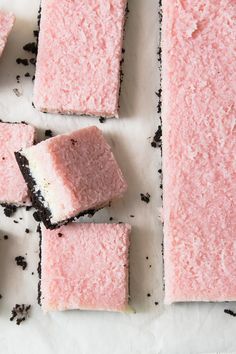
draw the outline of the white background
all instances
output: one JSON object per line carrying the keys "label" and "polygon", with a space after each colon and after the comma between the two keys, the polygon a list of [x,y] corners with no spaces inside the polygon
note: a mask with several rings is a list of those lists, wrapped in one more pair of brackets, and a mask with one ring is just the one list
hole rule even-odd
{"label": "white background", "polygon": [[[122,354],[193,353],[232,352],[236,350],[236,319],[224,313],[225,308],[236,309],[236,304],[181,304],[169,306],[163,306],[162,277],[162,260],[161,251],[162,229],[158,215],[161,204],[160,178],[157,171],[161,166],[160,151],[151,147],[150,143],[159,123],[156,106],[158,101],[155,92],[159,87],[159,81],[157,57],[158,37],[158,0],[129,0],[130,13],[126,28],[124,76],[121,97],[121,120],[112,119],[101,124],[97,119],[55,116],[38,112],[31,107],[33,85],[30,78],[23,78],[26,72],[33,74],[34,66],[24,67],[16,64],[16,57],[27,58],[33,57],[21,50],[23,45],[33,40],[32,31],[37,28],[36,21],[39,0],[0,0],[0,8],[11,10],[15,13],[17,20],[3,56],[0,60],[0,118],[7,121],[26,121],[38,127],[38,136],[42,139],[45,129],[52,129],[55,134],[67,132],[94,124],[104,131],[129,183],[129,191],[122,201],[114,203],[112,207],[98,213],[94,219],[99,222],[108,222],[111,215],[115,221],[125,221],[133,225],[131,255],[131,305],[137,313],[131,314],[121,314],[74,311],[44,315],[36,301],[37,289],[38,235],[34,232],[37,225],[32,218],[32,213],[19,210],[13,218],[6,218],[0,209],[0,293],[4,296],[0,301],[0,354],[47,354],[51,353],[84,354]],[[25,303],[33,305],[30,316],[20,327],[9,321],[11,309],[17,303]],[[14,257],[25,254],[29,265],[25,271],[15,265]],[[147,204],[141,201],[140,194],[149,192],[152,200]],[[12,90],[17,87],[23,96],[17,97]],[[22,75],[20,84],[15,83],[18,74]],[[13,223],[13,219],[19,220],[19,216],[24,218],[17,224]],[[29,235],[24,232],[26,226],[32,231]],[[9,235],[9,240],[3,240],[4,233]],[[132,213],[136,218],[129,218]],[[149,292],[152,297],[146,297]],[[154,305],[157,300],[159,305]]]}

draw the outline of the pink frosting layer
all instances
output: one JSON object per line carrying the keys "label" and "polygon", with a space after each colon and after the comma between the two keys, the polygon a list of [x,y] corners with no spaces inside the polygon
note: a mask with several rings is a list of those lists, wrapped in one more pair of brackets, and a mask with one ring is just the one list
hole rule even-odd
{"label": "pink frosting layer", "polygon": [[109,116],[118,116],[118,101],[120,82],[120,65],[126,0],[99,1],[95,0],[76,0],[72,1],[64,0],[41,0],[42,8],[36,76],[34,94],[34,102],[37,109],[54,113],[58,112],[72,114],[83,114]]}
{"label": "pink frosting layer", "polygon": [[236,114],[236,59],[236,2],[231,0],[220,1],[216,0],[164,0],[163,5],[164,16],[163,29],[163,162],[164,184],[164,217],[166,302],[185,301],[213,301],[236,300],[236,184],[235,164],[236,148],[235,120]]}
{"label": "pink frosting layer", "polygon": [[0,56],[1,56],[7,41],[7,38],[9,34],[12,29],[14,22],[15,19],[13,14],[11,13],[6,13],[2,11],[0,11]]}
{"label": "pink frosting layer", "polygon": [[[46,181],[50,183],[50,188],[55,190],[54,197],[54,204],[60,205],[59,215],[53,215],[55,223],[71,217],[76,216],[79,212],[107,205],[113,199],[122,197],[126,190],[127,186],[121,171],[114,157],[110,147],[103,136],[102,132],[97,127],[90,127],[73,132],[69,134],[61,135],[47,140],[37,145],[30,148],[38,165],[40,165]],[[52,213],[54,208],[51,208]]]}
{"label": "pink frosting layer", "polygon": [[121,224],[84,224],[72,223],[52,231],[44,228],[42,231],[42,280],[41,284],[42,296],[42,304],[44,311],[57,310],[80,309],[122,311],[127,310],[128,300],[128,277],[129,259],[128,255],[129,247],[129,236],[131,228],[129,225]]}
{"label": "pink frosting layer", "polygon": [[0,123],[0,147],[1,145],[0,154],[0,203],[8,203],[20,205],[31,204],[28,195],[28,190],[17,164],[15,159],[14,152],[16,152],[22,148],[28,147],[32,145],[34,140],[35,131],[33,127],[24,124],[20,124]]}

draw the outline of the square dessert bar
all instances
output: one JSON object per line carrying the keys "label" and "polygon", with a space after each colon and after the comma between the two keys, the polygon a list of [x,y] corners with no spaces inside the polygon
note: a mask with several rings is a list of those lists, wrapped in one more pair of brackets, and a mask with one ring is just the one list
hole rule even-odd
{"label": "square dessert bar", "polygon": [[163,195],[164,227],[165,273],[165,303],[185,301],[225,301],[236,300],[236,172],[235,168],[236,146],[236,132],[235,128],[236,106],[235,102],[236,92],[236,62],[235,57],[236,9],[236,1],[174,0],[164,0],[163,6],[162,52],[163,56],[163,95],[162,99],[163,105],[162,117],[163,123]]}
{"label": "square dessert bar", "polygon": [[129,255],[130,235],[131,227],[126,224],[107,224],[71,223],[56,230],[42,229],[41,252],[41,303],[44,311],[79,309],[84,310],[105,310],[122,312],[128,310],[129,286]]}
{"label": "square dessert bar", "polygon": [[23,178],[20,170],[15,159],[14,152],[15,152],[22,148],[28,147],[33,145],[34,141],[35,133],[35,129],[31,126],[21,123],[6,123],[0,122],[0,147],[1,145],[0,154],[0,203],[5,204],[10,204],[18,206],[25,205],[31,205],[27,186]]}
{"label": "square dessert bar", "polygon": [[122,197],[126,190],[127,186],[121,171],[114,157],[110,147],[103,136],[102,132],[97,127],[90,127],[67,134],[51,138],[27,149],[22,149],[16,156],[19,166],[31,192],[33,205],[38,209],[41,219],[47,228],[55,228],[68,221],[68,219],[80,216],[108,205],[111,200]]}
{"label": "square dessert bar", "polygon": [[6,13],[2,11],[0,11],[0,56],[1,56],[6,44],[7,40],[9,34],[12,29],[15,19],[14,15],[11,13]]}
{"label": "square dessert bar", "polygon": [[118,107],[120,84],[120,63],[122,56],[123,31],[125,16],[126,0],[99,1],[89,0],[76,0],[72,1],[64,0],[41,0],[41,18],[34,95],[34,103],[36,108],[44,112],[68,114],[101,116],[106,117],[118,117]]}

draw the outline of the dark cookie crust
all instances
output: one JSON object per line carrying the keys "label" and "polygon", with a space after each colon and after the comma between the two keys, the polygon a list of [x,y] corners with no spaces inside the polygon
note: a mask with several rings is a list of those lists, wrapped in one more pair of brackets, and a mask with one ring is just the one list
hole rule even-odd
{"label": "dark cookie crust", "polygon": [[19,152],[15,152],[15,157],[20,169],[22,174],[29,189],[31,200],[32,198],[32,205],[37,209],[37,213],[39,218],[44,224],[46,228],[51,229],[55,229],[79,218],[86,215],[93,216],[99,209],[93,209],[84,211],[80,213],[76,216],[62,221],[58,223],[51,223],[51,217],[52,217],[50,209],[46,208],[43,203],[43,198],[40,191],[35,191],[36,182],[32,177],[30,172],[28,160]]}

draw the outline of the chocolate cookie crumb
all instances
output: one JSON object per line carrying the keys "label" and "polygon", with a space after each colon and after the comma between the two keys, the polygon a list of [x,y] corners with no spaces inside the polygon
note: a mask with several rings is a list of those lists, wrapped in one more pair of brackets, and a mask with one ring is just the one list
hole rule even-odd
{"label": "chocolate cookie crumb", "polygon": [[149,193],[145,193],[147,194],[145,196],[142,192],[140,195],[141,196],[141,200],[147,203],[151,202],[150,201],[150,197],[151,197]]}
{"label": "chocolate cookie crumb", "polygon": [[34,272],[30,273],[33,275],[34,275]]}
{"label": "chocolate cookie crumb", "polygon": [[156,301],[156,302],[153,303],[157,306],[158,304],[159,306],[159,302]]}
{"label": "chocolate cookie crumb", "polygon": [[35,211],[33,214],[33,216],[36,222],[40,222],[41,220],[39,215],[38,212]]}
{"label": "chocolate cookie crumb", "polygon": [[0,293],[0,299],[2,299],[2,295]]}
{"label": "chocolate cookie crumb", "polygon": [[234,317],[236,317],[236,313],[233,311],[229,309],[224,309],[224,313],[228,314]]}
{"label": "chocolate cookie crumb", "polygon": [[109,220],[112,221],[113,221],[113,217],[110,217]]}
{"label": "chocolate cookie crumb", "polygon": [[52,131],[50,129],[46,129],[48,130],[45,130],[45,137],[52,137],[53,135]]}
{"label": "chocolate cookie crumb", "polygon": [[155,133],[155,134],[153,138],[153,142],[152,140],[151,146],[156,148],[157,147],[161,147],[162,143],[162,128],[160,124],[158,127],[158,129]]}
{"label": "chocolate cookie crumb", "polygon": [[16,77],[17,83],[20,83],[20,75],[17,75]]}
{"label": "chocolate cookie crumb", "polygon": [[134,215],[130,215],[131,219],[132,218],[136,217]]}
{"label": "chocolate cookie crumb", "polygon": [[9,236],[8,238],[8,235],[4,235],[4,240],[8,240]]}
{"label": "chocolate cookie crumb", "polygon": [[12,205],[6,205],[4,209],[4,212],[5,216],[10,217],[16,212],[17,208],[16,206]]}
{"label": "chocolate cookie crumb", "polygon": [[29,311],[31,307],[31,305],[27,305],[23,304],[22,305],[16,304],[13,308],[11,312],[12,316],[11,315],[10,321],[16,320],[16,324],[19,325],[24,321],[26,320],[29,315]]}
{"label": "chocolate cookie crumb", "polygon": [[21,64],[25,66],[28,66],[29,64],[29,63],[28,59],[25,59],[17,58],[16,61],[17,64]]}
{"label": "chocolate cookie crumb", "polygon": [[17,265],[18,266],[22,267],[23,270],[25,270],[27,266],[27,261],[26,263],[25,257],[21,256],[17,256],[16,258],[15,256],[15,260]]}
{"label": "chocolate cookie crumb", "polygon": [[30,231],[27,227],[25,230],[25,234],[26,232],[28,234]]}
{"label": "chocolate cookie crumb", "polygon": [[22,93],[18,90],[20,89],[14,88],[13,91],[17,97],[23,96],[22,95]]}
{"label": "chocolate cookie crumb", "polygon": [[26,74],[25,72],[25,77],[30,77],[31,76],[29,72],[27,72]]}
{"label": "chocolate cookie crumb", "polygon": [[151,297],[151,294],[149,293],[148,292],[147,297]]}
{"label": "chocolate cookie crumb", "polygon": [[158,173],[161,174],[162,174],[162,169],[158,169]]}
{"label": "chocolate cookie crumb", "polygon": [[36,58],[30,58],[29,62],[33,65],[36,65]]}
{"label": "chocolate cookie crumb", "polygon": [[58,237],[62,237],[63,235],[63,234],[59,232],[58,235]]}
{"label": "chocolate cookie crumb", "polygon": [[17,220],[13,220],[14,223],[18,224],[19,222]]}
{"label": "chocolate cookie crumb", "polygon": [[[35,79],[35,75],[33,75],[32,80],[33,82]],[[35,108],[34,104],[33,107]]]}
{"label": "chocolate cookie crumb", "polygon": [[150,259],[148,258],[150,257],[146,256],[146,260]]}
{"label": "chocolate cookie crumb", "polygon": [[26,211],[32,210],[30,209],[33,207],[29,206],[26,206]]}
{"label": "chocolate cookie crumb", "polygon": [[37,38],[38,38],[39,32],[39,30],[34,30],[33,33],[34,37]]}
{"label": "chocolate cookie crumb", "polygon": [[28,43],[25,45],[23,47],[24,50],[33,54],[37,54],[37,46],[35,42],[31,42],[29,43]]}
{"label": "chocolate cookie crumb", "polygon": [[105,123],[106,119],[107,118],[101,117],[99,119],[100,124],[101,123]]}

